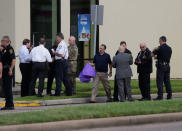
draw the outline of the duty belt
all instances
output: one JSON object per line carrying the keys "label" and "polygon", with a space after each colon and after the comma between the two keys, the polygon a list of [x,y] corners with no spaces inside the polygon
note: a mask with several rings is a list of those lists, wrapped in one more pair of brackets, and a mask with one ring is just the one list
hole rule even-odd
{"label": "duty belt", "polygon": [[170,63],[166,62],[157,61],[157,64],[160,65],[164,66],[169,65],[169,64]]}

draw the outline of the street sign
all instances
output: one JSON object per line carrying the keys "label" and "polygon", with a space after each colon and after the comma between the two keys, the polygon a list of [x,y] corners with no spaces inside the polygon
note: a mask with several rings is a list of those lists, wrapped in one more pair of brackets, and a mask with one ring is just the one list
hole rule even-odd
{"label": "street sign", "polygon": [[91,8],[91,21],[93,25],[94,23],[94,44],[93,53],[94,57],[96,53],[96,43],[97,29],[97,25],[103,25],[103,21],[104,7],[103,5],[92,5]]}
{"label": "street sign", "polygon": [[92,24],[95,24],[96,22],[96,25],[103,25],[103,20],[104,10],[104,6],[102,5],[92,5],[91,8],[91,18]]}

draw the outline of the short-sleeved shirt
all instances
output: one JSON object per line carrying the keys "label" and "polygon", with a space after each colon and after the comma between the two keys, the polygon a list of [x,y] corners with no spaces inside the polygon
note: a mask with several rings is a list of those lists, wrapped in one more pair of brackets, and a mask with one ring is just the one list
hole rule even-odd
{"label": "short-sleeved shirt", "polygon": [[157,54],[157,58],[159,62],[165,62],[170,63],[171,55],[172,55],[172,51],[171,47],[170,47],[166,44],[164,44],[160,46],[159,45],[158,49],[154,50],[153,52],[156,56]]}
{"label": "short-sleeved shirt", "polygon": [[95,64],[95,68],[97,72],[108,72],[108,64],[112,64],[111,59],[109,54],[105,53],[103,55],[99,54],[95,55],[93,63]]}
{"label": "short-sleeved shirt", "polygon": [[51,56],[48,50],[48,49],[45,48],[44,45],[40,45],[38,46],[33,48],[30,54],[33,62],[47,62],[45,61],[49,62],[52,62]]}
{"label": "short-sleeved shirt", "polygon": [[56,61],[57,60],[64,59],[68,59],[68,55],[69,57],[68,52],[68,47],[64,40],[62,40],[58,45],[57,50],[56,48],[56,53],[63,55],[61,56],[63,57],[55,56]]}
{"label": "short-sleeved shirt", "polygon": [[11,45],[9,45],[3,49],[2,54],[2,62],[3,66],[11,66],[13,58],[14,60],[15,58],[15,54],[14,50]]}

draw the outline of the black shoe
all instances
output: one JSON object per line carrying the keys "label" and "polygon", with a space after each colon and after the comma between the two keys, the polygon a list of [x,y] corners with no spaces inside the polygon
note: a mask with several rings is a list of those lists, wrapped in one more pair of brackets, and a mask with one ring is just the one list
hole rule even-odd
{"label": "black shoe", "polygon": [[119,99],[115,98],[114,97],[113,102],[119,102]]}
{"label": "black shoe", "polygon": [[125,102],[125,100],[120,100],[120,102]]}
{"label": "black shoe", "polygon": [[144,101],[151,101],[151,98],[145,98]]}
{"label": "black shoe", "polygon": [[172,100],[172,97],[167,97],[167,100]]}
{"label": "black shoe", "polygon": [[14,107],[4,107],[2,108],[0,109],[2,110],[14,110]]}
{"label": "black shoe", "polygon": [[158,97],[152,100],[158,101],[156,100],[163,100],[163,98],[162,97]]}
{"label": "black shoe", "polygon": [[138,101],[144,101],[144,100],[143,96],[140,100],[139,98]]}
{"label": "black shoe", "polygon": [[62,96],[59,94],[55,94],[52,96]]}
{"label": "black shoe", "polygon": [[131,98],[127,100],[130,102],[133,102],[134,100],[135,99]]}
{"label": "black shoe", "polygon": [[90,101],[90,103],[96,103],[96,101]]}
{"label": "black shoe", "polygon": [[45,97],[41,94],[38,94],[37,97]]}

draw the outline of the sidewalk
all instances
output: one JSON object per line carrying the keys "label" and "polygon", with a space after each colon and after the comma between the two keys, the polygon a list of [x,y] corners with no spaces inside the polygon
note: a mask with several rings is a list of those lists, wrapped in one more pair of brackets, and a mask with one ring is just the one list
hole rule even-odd
{"label": "sidewalk", "polygon": [[122,117],[104,118],[95,119],[77,120],[66,121],[56,122],[45,123],[31,124],[20,125],[4,126],[0,127],[0,130],[7,131],[44,131],[60,131],[81,129],[86,129],[108,127],[115,127],[119,126],[136,125],[143,124],[156,123],[160,123],[169,122],[182,121],[182,113],[165,113],[167,114],[162,114],[146,115],[132,116]]}
{"label": "sidewalk", "polygon": [[[29,107],[44,106],[62,105],[75,104],[84,104],[89,103],[90,99],[91,98],[70,98],[72,99],[67,99],[51,100],[35,101],[14,101],[15,105],[15,107]],[[107,98],[105,97],[97,97],[96,100],[97,103],[105,103]],[[173,93],[173,97],[174,99],[178,98],[182,98],[182,93]],[[133,95],[133,98],[136,100],[141,98],[141,95]],[[151,94],[152,98],[156,98],[158,96],[155,94]],[[4,106],[5,102],[3,101],[1,101],[0,104],[0,106]],[[166,99],[166,94],[164,94],[164,95]]]}

